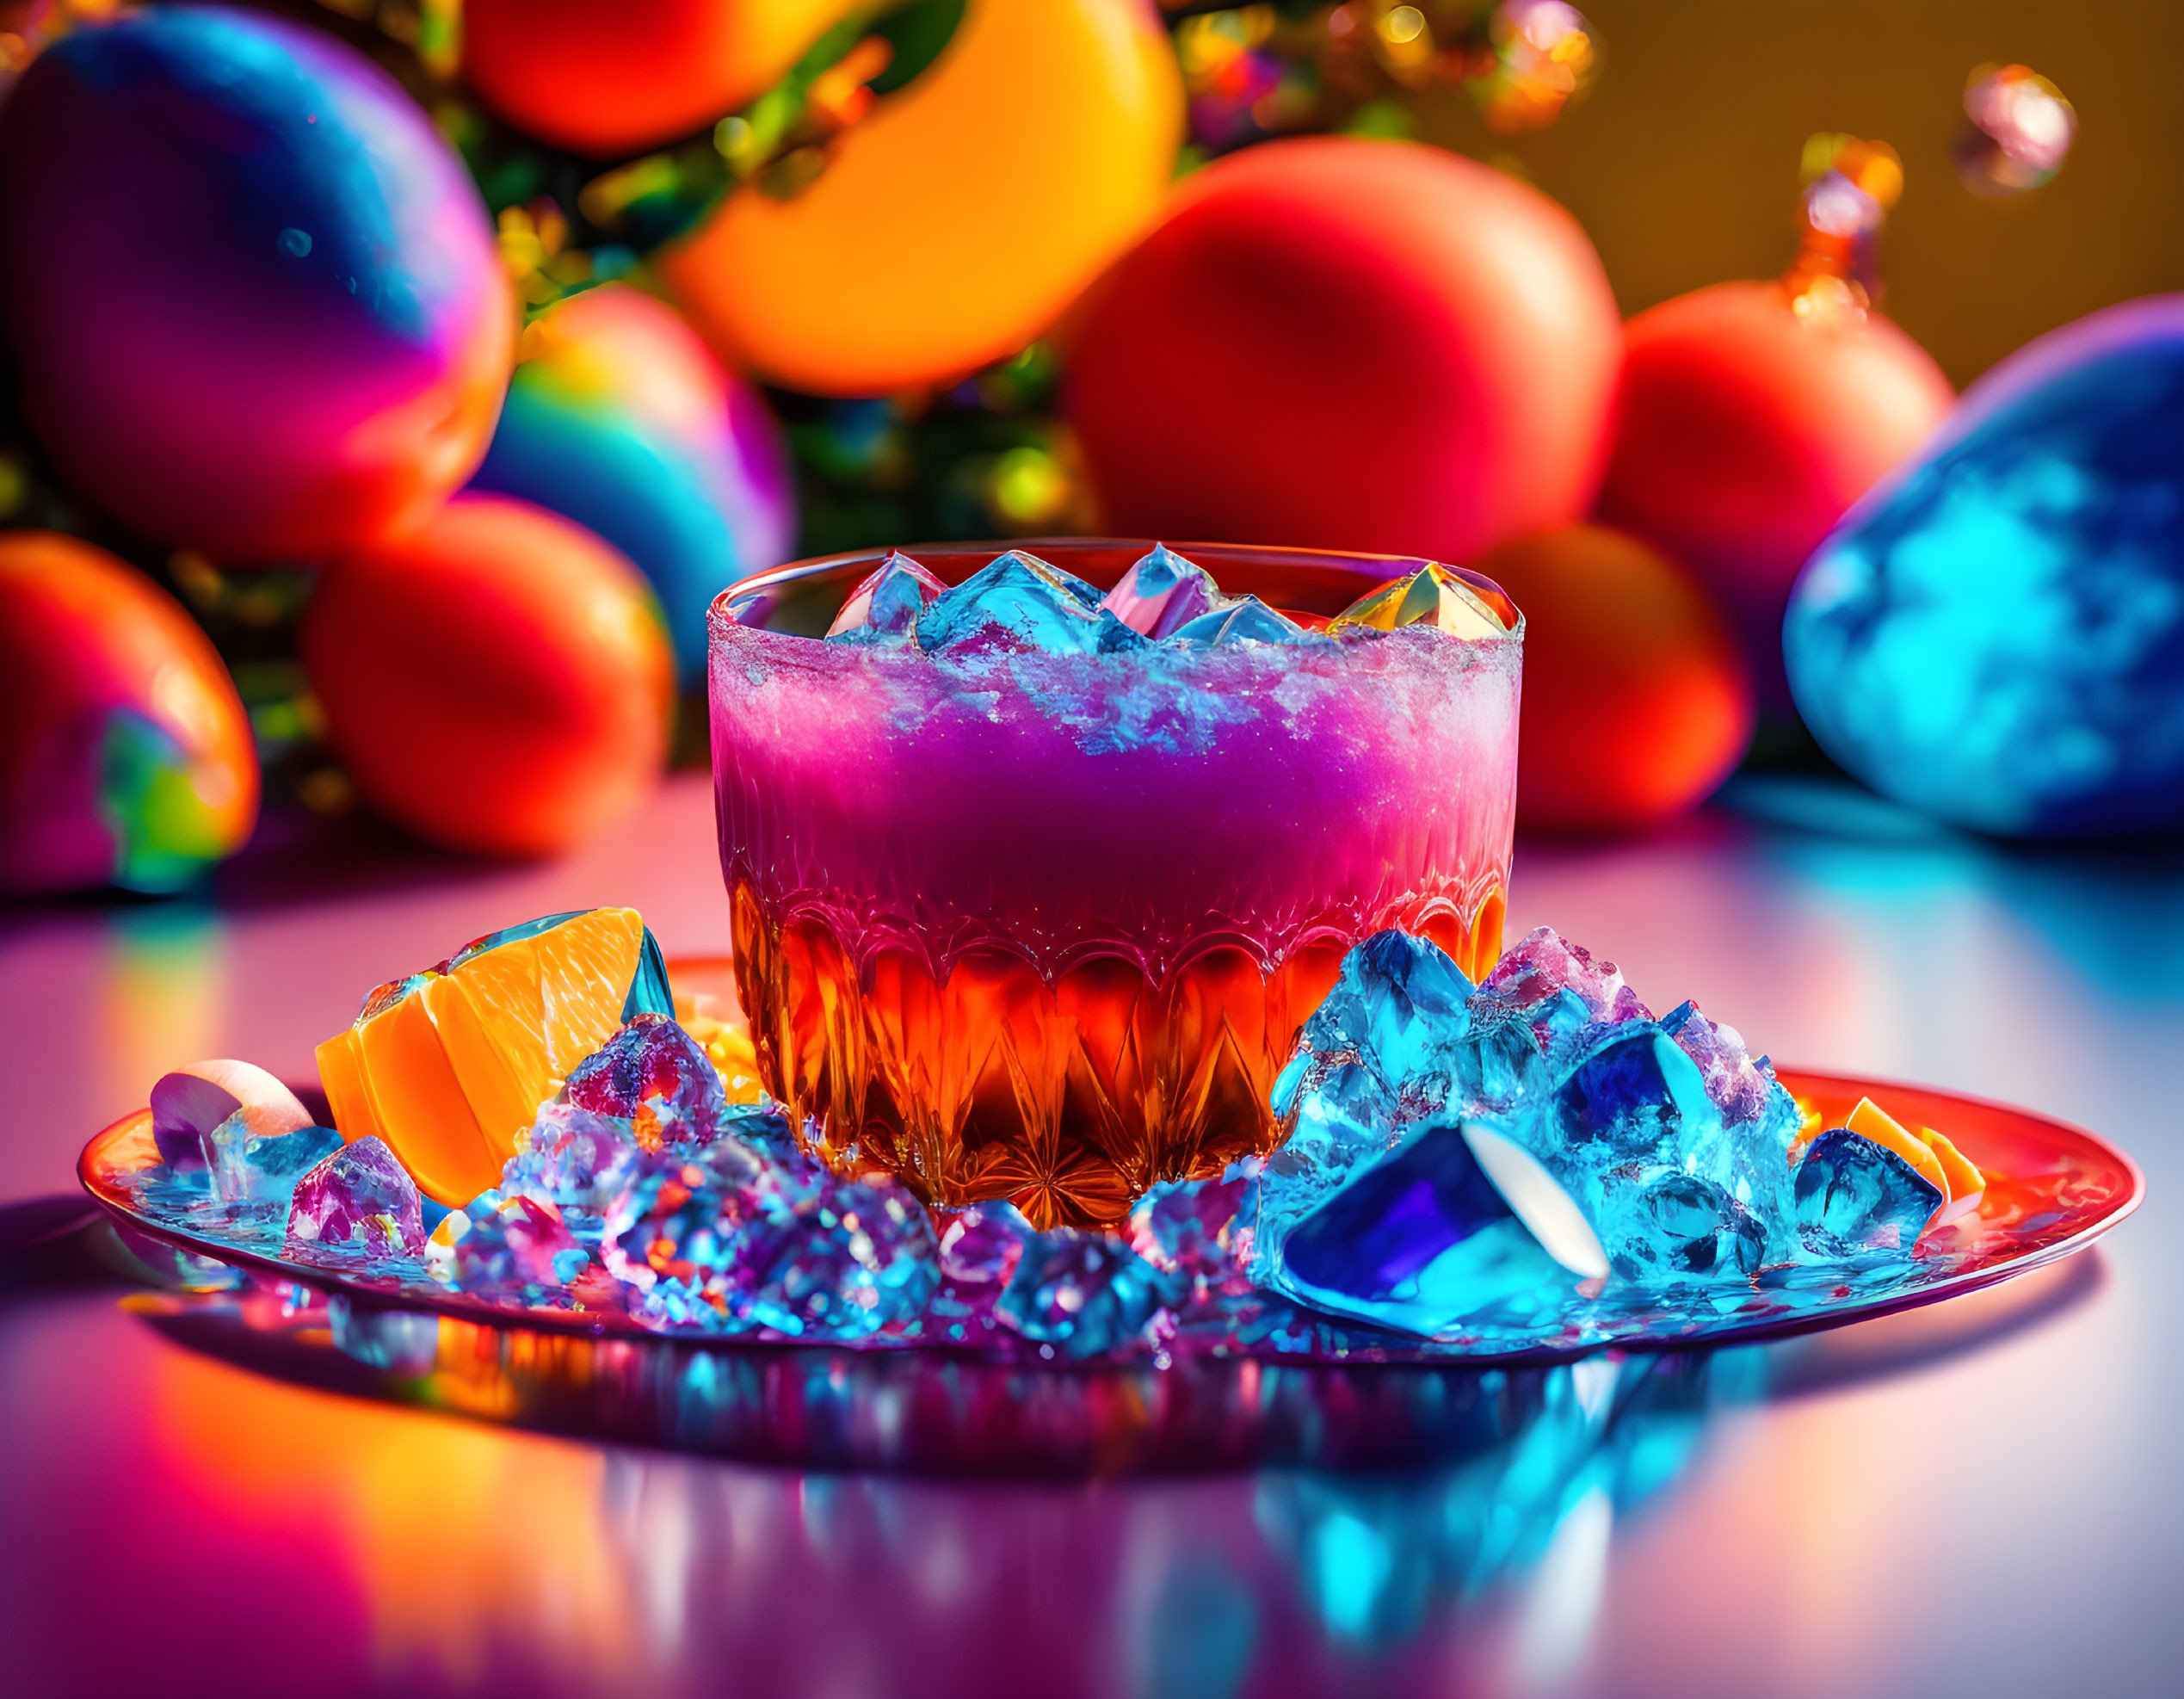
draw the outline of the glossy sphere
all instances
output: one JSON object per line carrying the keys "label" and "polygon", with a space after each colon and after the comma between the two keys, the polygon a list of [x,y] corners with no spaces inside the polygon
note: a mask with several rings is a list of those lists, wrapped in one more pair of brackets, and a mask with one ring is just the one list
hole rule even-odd
{"label": "glossy sphere", "polygon": [[219,655],[180,605],[142,575],[104,551],[56,534],[25,531],[0,534],[0,892],[51,893],[114,884],[152,893],[176,889],[244,842],[256,820],[261,784],[250,721]]}
{"label": "glossy sphere", "polygon": [[1730,609],[1767,704],[1787,707],[1781,667],[1781,622],[1791,585],[1807,557],[1849,506],[1927,438],[1953,405],[1953,391],[1933,358],[1901,330],[1878,314],[1844,323],[1805,322],[1792,312],[1775,283],[1726,282],[1664,302],[1630,320],[1619,432],[1601,504],[1601,516],[1642,534],[1692,567]]}
{"label": "glossy sphere", "polygon": [[525,331],[523,350],[497,429],[472,487],[519,497],[552,509],[602,535],[645,571],[663,606],[684,685],[696,684],[704,671],[706,607],[731,583],[785,559],[793,551],[794,494],[780,434],[758,392],[727,370],[671,308],[629,287],[612,284],[571,297],[550,308]]}
{"label": "glossy sphere", "polygon": [[368,804],[429,842],[474,853],[519,856],[557,851],[624,811],[651,788],[663,760],[673,683],[669,646],[639,574],[592,534],[534,505],[498,496],[459,496],[410,536],[343,558],[330,567],[304,618],[299,646],[312,686],[325,711],[329,737]]}
{"label": "glossy sphere", "polygon": [[466,0],[463,15],[465,76],[492,107],[518,128],[561,146],[601,157],[633,151],[700,127],[743,105],[778,80],[824,29],[855,7],[859,0]]}
{"label": "glossy sphere", "polygon": [[513,353],[514,306],[478,191],[419,108],[376,65],[323,33],[249,13],[163,6],[67,35],[33,63],[0,119],[0,281],[32,425],[66,480],[144,534],[238,562],[312,554],[355,544],[421,516],[471,473],[490,432]]}
{"label": "glossy sphere", "polygon": [[2113,308],[2051,333],[2001,363],[1970,390],[1955,417],[1921,457],[1860,505],[1817,552],[1796,585],[1785,629],[1786,658],[1798,706],[1826,751],[1859,777],[1907,805],[1965,825],[2009,836],[2053,837],[2170,830],[2184,825],[2184,296],[2166,296]]}
{"label": "glossy sphere", "polygon": [[1181,130],[1183,96],[1173,53],[1151,9],[1138,0],[971,0],[955,36],[929,70],[838,139],[823,176],[786,201],[746,187],[662,264],[663,273],[700,329],[731,357],[796,389],[826,394],[872,394],[955,376],[1014,351],[1046,328],[1101,269],[1156,217],[1169,184]]}
{"label": "glossy sphere", "polygon": [[1090,298],[1070,356],[1067,405],[1111,526],[1126,532],[1415,553],[1464,560],[1508,536],[1574,522],[1589,507],[1603,461],[1621,343],[1619,321],[1601,264],[1576,222],[1544,195],[1502,174],[1434,148],[1323,137],[1268,144],[1227,158],[1188,181],[1168,220],[1120,263]]}
{"label": "glossy sphere", "polygon": [[1525,614],[1525,670],[1519,762],[1518,817],[1525,826],[1581,830],[1625,829],[1652,823],[1691,807],[1712,792],[1743,756],[1753,728],[1753,689],[1735,637],[1702,586],[1675,560],[1626,534],[1589,523],[1513,541],[1480,558],[1478,566],[1505,588]]}

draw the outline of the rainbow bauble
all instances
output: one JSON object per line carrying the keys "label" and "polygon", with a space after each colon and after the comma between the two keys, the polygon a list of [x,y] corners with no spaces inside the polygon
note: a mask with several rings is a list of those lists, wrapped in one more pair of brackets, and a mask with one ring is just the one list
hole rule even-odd
{"label": "rainbow bauble", "polygon": [[644,571],[662,602],[685,686],[702,679],[706,647],[706,612],[715,595],[738,579],[789,558],[795,538],[794,491],[780,432],[758,392],[725,368],[669,306],[622,285],[609,285],[564,300],[533,321],[490,449],[472,486],[528,499],[578,522],[611,543]]}

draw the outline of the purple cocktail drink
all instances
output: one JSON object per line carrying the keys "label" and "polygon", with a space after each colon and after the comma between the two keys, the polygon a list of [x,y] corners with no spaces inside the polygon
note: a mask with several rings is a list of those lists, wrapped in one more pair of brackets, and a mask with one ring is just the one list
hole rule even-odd
{"label": "purple cocktail drink", "polygon": [[766,1083],[836,1164],[888,1169],[937,1208],[1008,1196],[1039,1225],[1113,1226],[1151,1183],[1210,1172],[1276,1140],[1268,1090],[1351,944],[1391,925],[1433,936],[1475,978],[1498,952],[1513,830],[1521,621],[1485,580],[1396,559],[1200,545],[1133,569],[1147,544],[1026,544],[1028,563],[960,546],[910,551],[926,573],[879,552],[801,564],[757,576],[723,595],[712,611],[711,719],[723,866],[731,897],[736,970]]}

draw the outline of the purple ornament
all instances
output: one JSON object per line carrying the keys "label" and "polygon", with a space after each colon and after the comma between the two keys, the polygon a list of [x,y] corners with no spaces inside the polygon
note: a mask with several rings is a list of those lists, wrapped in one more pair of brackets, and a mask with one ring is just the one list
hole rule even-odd
{"label": "purple ornament", "polygon": [[73,31],[33,62],[0,113],[0,286],[27,417],[65,480],[147,537],[201,548],[225,564],[324,555],[387,534],[428,515],[477,465],[502,404],[515,343],[514,303],[484,205],[468,174],[416,102],[372,61],[323,32],[252,11],[163,5]]}

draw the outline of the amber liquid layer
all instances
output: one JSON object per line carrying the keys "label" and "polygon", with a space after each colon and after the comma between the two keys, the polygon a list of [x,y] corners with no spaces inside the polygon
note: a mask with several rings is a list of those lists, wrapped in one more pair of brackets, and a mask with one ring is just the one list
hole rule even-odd
{"label": "amber liquid layer", "polygon": [[[1351,940],[1321,935],[1271,963],[1234,944],[1211,948],[1157,978],[1126,955],[1089,955],[1050,979],[1021,955],[997,947],[968,949],[937,974],[923,955],[895,947],[864,952],[815,915],[770,921],[749,883],[732,890],[736,971],[766,1087],[811,1127],[817,1149],[839,1168],[891,1171],[928,1203],[942,1208],[1008,1198],[1038,1226],[1117,1227],[1150,1184],[1217,1173],[1237,1157],[1270,1149],[1279,1137],[1268,1098],[1303,1024],[1332,985]],[[1467,924],[1442,911],[1419,923],[1476,979],[1498,955],[1504,901],[1494,891]]]}

